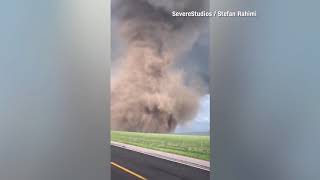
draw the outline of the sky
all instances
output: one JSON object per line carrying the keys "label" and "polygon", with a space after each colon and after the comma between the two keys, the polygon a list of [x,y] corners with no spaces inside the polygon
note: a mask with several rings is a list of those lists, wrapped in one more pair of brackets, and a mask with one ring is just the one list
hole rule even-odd
{"label": "sky", "polygon": [[199,110],[196,116],[193,120],[188,123],[187,123],[184,125],[180,125],[176,128],[175,133],[194,133],[205,132],[205,133],[210,131],[210,96],[211,95],[207,94],[200,98],[200,105]]}

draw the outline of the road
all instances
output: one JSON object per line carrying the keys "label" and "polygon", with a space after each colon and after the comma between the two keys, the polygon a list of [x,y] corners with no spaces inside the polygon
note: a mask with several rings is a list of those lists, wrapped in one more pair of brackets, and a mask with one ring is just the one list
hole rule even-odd
{"label": "road", "polygon": [[170,161],[147,155],[129,150],[114,146],[111,146],[111,159],[112,163],[111,170],[111,180],[134,180],[138,179],[159,180],[209,180],[210,172],[208,171],[196,168],[178,163]]}

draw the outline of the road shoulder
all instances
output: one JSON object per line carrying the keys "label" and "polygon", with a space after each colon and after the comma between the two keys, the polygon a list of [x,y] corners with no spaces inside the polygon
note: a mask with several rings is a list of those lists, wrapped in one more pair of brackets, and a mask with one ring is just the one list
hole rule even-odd
{"label": "road shoulder", "polygon": [[197,168],[208,171],[210,171],[210,163],[209,161],[201,160],[193,158],[183,156],[170,153],[163,152],[155,150],[144,148],[132,145],[111,141],[111,145],[133,151],[137,152],[151,156],[167,160],[182,164]]}

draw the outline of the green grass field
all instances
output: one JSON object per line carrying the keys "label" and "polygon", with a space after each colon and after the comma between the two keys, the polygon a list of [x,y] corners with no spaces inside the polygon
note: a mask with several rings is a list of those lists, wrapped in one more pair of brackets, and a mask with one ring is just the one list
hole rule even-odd
{"label": "green grass field", "polygon": [[122,143],[129,144],[137,146],[176,154],[190,157],[205,160],[209,160],[210,156],[210,141],[209,136],[191,135],[162,134],[144,133],[127,132],[111,131],[111,140]]}

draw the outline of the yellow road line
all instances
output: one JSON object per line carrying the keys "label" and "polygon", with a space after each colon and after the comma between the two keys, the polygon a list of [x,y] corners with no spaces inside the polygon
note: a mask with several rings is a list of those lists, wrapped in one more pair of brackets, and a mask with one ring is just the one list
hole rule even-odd
{"label": "yellow road line", "polygon": [[148,180],[146,178],[138,174],[131,171],[130,170],[123,167],[113,162],[111,162],[111,166],[112,165],[130,174],[142,180]]}

